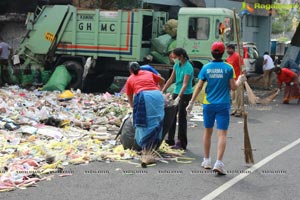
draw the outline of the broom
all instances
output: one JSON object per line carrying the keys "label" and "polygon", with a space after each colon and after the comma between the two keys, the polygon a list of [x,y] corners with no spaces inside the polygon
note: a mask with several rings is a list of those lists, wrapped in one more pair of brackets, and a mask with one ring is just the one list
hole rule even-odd
{"label": "broom", "polygon": [[262,99],[258,97],[255,95],[247,82],[245,82],[245,86],[248,96],[248,98],[249,104],[253,106],[257,104],[257,103],[262,104],[268,104],[272,102],[276,97],[279,93],[280,90],[278,89],[274,90],[271,95],[270,95],[267,97]]}
{"label": "broom", "polygon": [[258,102],[256,103],[267,104],[268,104],[272,102],[273,100],[273,98],[274,100],[279,93],[280,91],[281,90],[277,89],[275,90],[274,90],[273,94],[272,94],[269,96],[263,99],[258,98]]}
{"label": "broom", "polygon": [[141,164],[142,169],[143,168],[147,168],[147,165],[155,164],[157,161],[158,157],[162,158],[160,154],[156,151],[157,147],[157,145],[150,145],[150,147],[146,148],[143,149],[141,153],[142,153],[141,156],[140,160]]}
{"label": "broom", "polygon": [[245,112],[243,113],[244,125],[244,146],[245,162],[248,164],[254,164],[254,160],[253,157],[251,144],[248,131],[247,118],[247,113]]}
{"label": "broom", "polygon": [[256,105],[258,98],[253,92],[248,83],[247,84],[246,80],[244,84],[248,95],[248,100],[249,104],[253,106]]}
{"label": "broom", "polygon": [[156,163],[156,155],[154,150],[144,149],[142,152],[141,159],[140,157],[141,167],[143,168],[147,168],[147,164],[148,165]]}
{"label": "broom", "polygon": [[[247,123],[247,114],[245,110],[244,101],[244,89],[242,89],[242,112],[244,123],[244,150],[245,160],[246,164],[254,164],[254,161],[252,151],[251,144],[249,136],[248,128]],[[235,30],[236,32],[237,42],[238,52],[240,56],[240,47],[238,30],[238,26],[236,17],[236,13],[235,9],[233,9],[234,15],[234,23],[236,28]],[[240,64],[241,64],[241,60],[239,59]],[[242,69],[241,70],[242,72]]]}

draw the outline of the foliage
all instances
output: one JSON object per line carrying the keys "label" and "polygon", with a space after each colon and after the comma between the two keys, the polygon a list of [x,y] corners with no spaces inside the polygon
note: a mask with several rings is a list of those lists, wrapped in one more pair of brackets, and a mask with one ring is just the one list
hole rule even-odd
{"label": "foliage", "polygon": [[281,37],[276,39],[278,40],[276,41],[281,42],[288,42],[290,40],[286,37]]}
{"label": "foliage", "polygon": [[282,25],[281,21],[277,20],[277,21],[272,22],[272,34],[279,34],[283,32],[284,30],[283,26]]}
{"label": "foliage", "polygon": [[273,17],[272,26],[272,32],[273,34],[277,34],[282,33],[284,36],[285,32],[287,32],[291,30],[293,25],[292,20],[294,16],[294,14],[290,9],[286,9],[282,8],[283,9],[277,9],[276,12],[275,16]]}

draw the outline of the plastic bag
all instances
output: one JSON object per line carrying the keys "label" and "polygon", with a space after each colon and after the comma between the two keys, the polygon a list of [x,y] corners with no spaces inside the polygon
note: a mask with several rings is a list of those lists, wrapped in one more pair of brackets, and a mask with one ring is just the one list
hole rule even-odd
{"label": "plastic bag", "polygon": [[175,40],[173,41],[172,41],[168,47],[168,53],[172,52],[176,47],[177,45],[177,41]]}
{"label": "plastic bag", "polygon": [[57,67],[56,68],[46,85],[44,86],[42,90],[45,91],[56,91],[54,90],[64,91],[67,86],[68,86],[71,81],[72,78],[70,74],[64,65],[61,65]]}
{"label": "plastic bag", "polygon": [[156,51],[152,51],[149,53],[153,56],[153,60],[159,63],[164,64],[170,64],[170,61],[168,56],[165,56]]}
{"label": "plastic bag", "polygon": [[46,71],[42,71],[41,74],[42,83],[45,84],[48,82],[51,76],[51,71],[45,70]]}
{"label": "plastic bag", "polygon": [[131,113],[130,115],[126,116],[123,120],[123,122],[120,129],[121,133],[120,137],[120,141],[124,148],[125,149],[133,149],[137,150],[141,148],[136,144],[135,139],[135,130],[133,126],[133,117]]}
{"label": "plastic bag", "polygon": [[163,34],[165,35],[162,35],[158,37],[153,39],[152,42],[153,49],[158,52],[162,54],[166,54],[168,52],[168,48],[169,44],[173,41],[172,37],[168,34]]}
{"label": "plastic bag", "polygon": [[177,33],[177,31],[178,21],[174,19],[169,19],[171,20],[168,20],[164,26],[164,31],[173,37],[176,37]]}

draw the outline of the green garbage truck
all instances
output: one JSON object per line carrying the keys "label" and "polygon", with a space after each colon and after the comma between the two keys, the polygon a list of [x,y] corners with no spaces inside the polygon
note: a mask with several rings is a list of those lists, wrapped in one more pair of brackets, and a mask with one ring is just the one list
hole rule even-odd
{"label": "green garbage truck", "polygon": [[[70,73],[72,78],[69,88],[82,88],[83,84],[83,75],[85,78],[87,87],[107,88],[113,81],[115,76],[121,76],[128,75],[128,62],[133,61],[137,61],[141,62],[149,55],[154,52],[153,42],[158,38],[165,34],[165,25],[168,20],[168,13],[161,11],[155,11],[150,9],[116,10],[111,11],[96,9],[85,9],[77,8],[71,5],[46,5],[32,13],[28,14],[26,22],[27,32],[22,41],[16,55],[20,62],[14,63],[20,66],[23,71],[28,68],[42,72],[45,71],[53,71],[56,66],[65,65]],[[203,65],[211,60],[210,47],[214,41],[220,40],[226,43],[236,42],[236,38],[235,31],[240,29],[234,24],[234,11],[223,8],[191,8],[183,7],[179,10],[177,22],[177,33],[170,37],[174,47],[181,47],[186,49],[193,63],[195,70],[199,71]],[[152,65],[166,78],[170,75],[172,67],[168,62],[160,63],[154,60]],[[84,76],[86,62],[89,57],[94,61]],[[167,52],[160,52],[161,56],[168,57],[168,52],[173,49],[168,48]]]}

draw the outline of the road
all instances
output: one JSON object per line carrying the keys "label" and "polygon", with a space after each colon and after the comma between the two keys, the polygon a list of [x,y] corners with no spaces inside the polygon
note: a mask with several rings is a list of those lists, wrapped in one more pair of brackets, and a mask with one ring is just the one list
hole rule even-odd
{"label": "road", "polygon": [[[38,187],[31,187],[24,190],[19,189],[11,192],[0,193],[0,199],[11,200],[21,199],[25,200],[52,199],[92,199],[119,200],[138,199],[142,200],[163,199],[170,199],[174,200],[181,199],[191,200],[200,199],[218,199],[222,200],[249,199],[255,200],[264,199],[270,200],[289,199],[299,199],[300,193],[300,155],[300,136],[299,132],[300,126],[300,106],[293,102],[288,105],[281,104],[282,93],[268,106],[259,105],[254,107],[247,107],[248,115],[248,128],[254,155],[255,165],[250,170],[245,164],[243,150],[243,122],[241,118],[232,117],[228,137],[227,147],[224,159],[225,166],[228,172],[227,176],[218,176],[208,171],[204,171],[200,166],[202,158],[202,137],[203,129],[202,122],[194,122],[198,127],[189,127],[188,132],[189,145],[186,156],[195,158],[192,164],[181,164],[174,162],[166,163],[159,163],[155,166],[144,169],[125,163],[115,162],[111,163],[95,162],[87,165],[69,166],[74,175],[64,178],[56,176],[50,181],[45,181],[38,183]],[[216,160],[216,134],[213,135],[211,159]]]}

